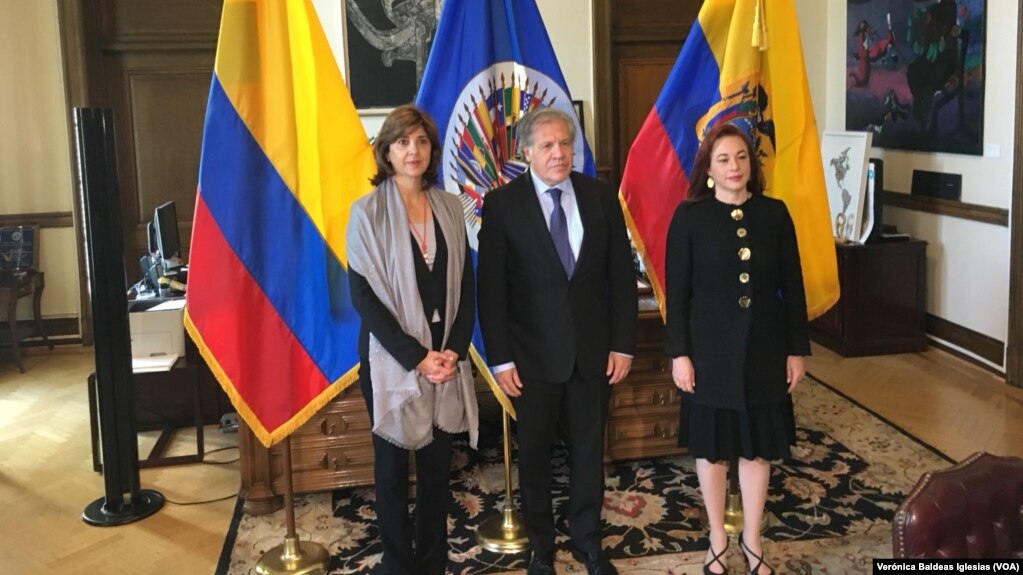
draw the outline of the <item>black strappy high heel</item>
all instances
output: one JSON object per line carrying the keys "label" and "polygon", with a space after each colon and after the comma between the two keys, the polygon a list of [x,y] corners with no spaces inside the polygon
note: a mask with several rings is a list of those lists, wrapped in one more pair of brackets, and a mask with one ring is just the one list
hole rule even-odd
{"label": "black strappy high heel", "polygon": [[[715,553],[712,546],[709,547],[709,551],[711,552],[712,556],[711,560],[703,565],[703,571],[704,575],[727,575],[729,572],[727,567],[721,559],[726,553],[729,547],[730,541],[726,539],[726,544],[720,553]],[[721,573],[716,573],[710,570],[710,566],[715,563],[717,563],[722,569]]]}
{"label": "black strappy high heel", "polygon": [[744,552],[743,555],[748,567],[752,563],[746,556],[747,553],[755,558],[756,564],[750,567],[750,575],[759,575],[759,570],[762,565],[767,567],[771,575],[775,575],[775,570],[768,564],[764,560],[763,549],[760,556],[758,555],[747,546],[744,541],[744,535],[741,531],[739,535],[739,543],[740,549]]}

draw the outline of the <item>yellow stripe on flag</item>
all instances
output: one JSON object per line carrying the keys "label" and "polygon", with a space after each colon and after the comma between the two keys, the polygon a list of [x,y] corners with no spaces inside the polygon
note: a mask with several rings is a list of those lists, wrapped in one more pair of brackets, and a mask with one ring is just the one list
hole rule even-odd
{"label": "yellow stripe on flag", "polygon": [[[797,20],[792,0],[706,0],[699,16],[699,22],[720,70],[719,90],[722,98],[728,98],[746,87],[752,90],[763,89],[767,102],[759,118],[773,122],[775,138],[773,154],[765,145],[769,135],[762,133],[760,147],[766,182],[766,194],[784,201],[793,219],[799,245],[809,318],[818,317],[838,301],[839,293],[835,252],[817,130],[804,64]],[[772,82],[772,71],[777,71],[778,81]],[[712,120],[713,115],[707,115],[701,122]],[[702,122],[696,128],[702,132]]]}
{"label": "yellow stripe on flag", "polygon": [[225,0],[220,37],[245,38],[228,48],[223,45],[218,49],[215,71],[225,92],[253,136],[317,228],[339,261],[345,263],[345,231],[351,203],[371,188],[368,181],[375,171],[371,148],[314,8],[309,0]]}
{"label": "yellow stripe on flag", "polygon": [[[800,252],[809,318],[818,317],[839,300],[839,289],[835,247],[830,225],[830,217],[817,128],[805,69],[796,13],[791,0],[764,2],[769,40],[761,71],[761,80],[771,98],[768,111],[773,113],[776,136],[776,147],[773,168],[768,185],[768,194],[785,202],[794,222]],[[775,72],[779,78],[777,82],[771,81]]]}

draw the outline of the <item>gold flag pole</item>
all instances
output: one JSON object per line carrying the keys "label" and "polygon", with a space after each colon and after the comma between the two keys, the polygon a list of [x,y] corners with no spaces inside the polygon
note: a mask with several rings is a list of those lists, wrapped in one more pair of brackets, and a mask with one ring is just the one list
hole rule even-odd
{"label": "gold flag pole", "polygon": [[734,535],[739,533],[743,530],[744,522],[744,518],[741,494],[739,486],[738,469],[738,460],[736,459],[730,462],[728,473],[726,497],[726,505],[724,519],[724,527],[727,534]]}
{"label": "gold flag pole", "polygon": [[254,570],[257,575],[297,574],[304,575],[319,575],[326,572],[329,556],[326,549],[320,544],[310,541],[299,541],[296,534],[295,523],[291,448],[290,435],[282,441],[283,458],[284,502],[286,525],[286,535],[283,543],[269,550],[261,557]]}
{"label": "gold flag pole", "polygon": [[491,517],[481,522],[477,530],[477,540],[482,548],[496,553],[507,554],[513,554],[522,552],[528,549],[529,545],[525,532],[522,516],[513,509],[512,498],[510,428],[510,419],[508,411],[502,408],[504,462],[505,488],[505,498],[502,513]]}

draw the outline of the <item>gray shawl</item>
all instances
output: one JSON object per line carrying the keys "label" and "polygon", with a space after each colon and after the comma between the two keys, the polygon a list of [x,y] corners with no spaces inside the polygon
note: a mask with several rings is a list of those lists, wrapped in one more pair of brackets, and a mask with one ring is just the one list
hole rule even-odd
{"label": "gray shawl", "polygon": [[[374,335],[370,332],[369,357],[373,394],[373,433],[404,449],[418,449],[432,442],[434,426],[451,433],[468,432],[471,446],[476,448],[478,431],[478,408],[468,359],[458,362],[454,379],[435,385],[415,370],[407,370],[387,352]],[[388,179],[353,204],[347,230],[347,255],[349,267],[367,279],[375,295],[396,319],[403,331],[430,350],[432,337],[417,285],[406,210],[393,181]],[[462,273],[465,265],[466,237],[461,207],[455,195],[431,187],[426,193],[431,207],[448,247],[446,309],[444,320],[444,341],[446,345],[459,304]]]}

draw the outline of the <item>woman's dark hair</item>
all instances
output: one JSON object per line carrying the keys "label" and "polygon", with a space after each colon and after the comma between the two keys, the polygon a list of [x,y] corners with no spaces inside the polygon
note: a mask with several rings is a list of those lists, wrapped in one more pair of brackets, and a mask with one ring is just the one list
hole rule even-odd
{"label": "woman's dark hair", "polygon": [[726,137],[740,137],[745,144],[750,162],[750,177],[746,189],[753,194],[762,194],[764,187],[764,182],[762,170],[751,141],[743,130],[731,123],[723,123],[716,126],[707,133],[701,143],[696,155],[690,177],[690,184],[687,201],[698,201],[714,195],[713,189],[707,186],[708,175],[712,152],[718,141]]}
{"label": "woman's dark hair", "polygon": [[387,157],[390,145],[409,134],[419,127],[423,128],[431,144],[431,152],[428,166],[423,175],[422,188],[427,189],[436,184],[438,175],[437,171],[441,151],[437,128],[432,118],[424,111],[410,104],[398,107],[388,114],[372,146],[377,169],[377,173],[370,180],[375,187],[395,174],[394,170]]}

